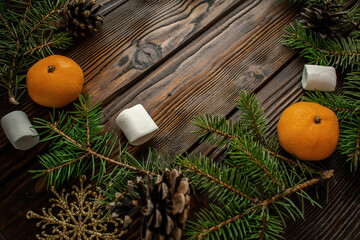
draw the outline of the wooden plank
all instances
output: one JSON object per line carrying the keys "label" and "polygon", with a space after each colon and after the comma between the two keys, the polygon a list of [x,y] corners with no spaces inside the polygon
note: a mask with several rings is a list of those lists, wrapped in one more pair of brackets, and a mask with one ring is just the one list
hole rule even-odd
{"label": "wooden plank", "polygon": [[[85,44],[81,46],[69,56],[76,60],[83,67],[87,82],[85,86],[85,92],[90,92],[93,96],[93,101],[111,101],[111,95],[115,95],[138,81],[138,77],[164,60],[189,40],[194,38],[205,29],[213,22],[220,18],[234,7],[242,4],[246,1],[217,1],[145,1],[131,1],[126,3],[116,10],[116,14],[111,14],[107,21],[109,29],[106,33],[97,35],[90,44]],[[97,47],[89,50],[89,46],[93,45]]]}
{"label": "wooden plank", "polygon": [[[150,146],[160,150],[165,150],[171,154],[184,152],[196,141],[197,136],[190,134],[194,128],[190,123],[193,117],[201,113],[214,113],[225,115],[233,109],[237,93],[241,88],[254,89],[260,87],[265,83],[285,64],[294,57],[295,53],[281,44],[283,27],[295,18],[297,12],[284,1],[262,1],[254,8],[250,5],[246,8],[238,7],[230,17],[209,29],[204,36],[200,36],[199,40],[183,49],[179,54],[171,58],[142,81],[132,87],[131,90],[115,99],[105,108],[108,129],[117,129],[115,122],[116,115],[123,109],[137,103],[142,103],[152,116],[160,128],[159,132],[149,144],[139,148]],[[259,13],[258,9],[268,9]],[[244,23],[243,19],[252,19]],[[135,147],[134,151],[140,149]],[[276,13],[272,10],[276,8]]]}
{"label": "wooden plank", "polygon": [[97,0],[96,3],[95,7],[98,5],[102,4],[102,6],[99,11],[98,14],[104,16],[108,15],[110,12],[116,9],[122,5],[129,0]]}
{"label": "wooden plank", "polygon": [[[320,193],[316,194],[315,189],[310,189],[306,192],[324,208],[315,207],[308,201],[304,201],[305,213],[305,220],[293,221],[291,218],[287,219],[287,227],[284,235],[286,240],[328,239],[332,240],[343,239],[359,239],[359,233],[358,229],[360,216],[359,209],[359,203],[360,189],[353,187],[360,181],[358,173],[354,176],[349,173],[349,164],[345,162],[345,158],[337,153],[334,153],[330,158],[319,163],[326,169],[335,169],[335,173],[336,181],[330,181],[329,194],[329,201],[327,201],[326,185],[321,185],[318,190]],[[263,107],[269,122],[270,129],[274,133],[276,130],[276,125],[279,118],[284,109],[294,103],[299,101],[304,92],[301,86],[301,76],[304,60],[297,58],[283,69],[256,93],[257,98]],[[203,143],[195,149],[194,152],[201,152],[210,157],[216,159],[221,159],[225,156],[222,151],[215,150]],[[235,120],[237,119],[238,110],[234,112],[230,117]],[[336,88],[338,92],[341,84]],[[319,200],[316,195],[320,196]],[[292,201],[296,201],[295,197]]]}
{"label": "wooden plank", "polygon": [[[13,239],[34,239],[36,234],[39,233],[39,229],[35,225],[36,221],[30,221],[26,219],[26,211],[33,210],[39,213],[41,212],[41,208],[45,206],[50,207],[48,202],[49,198],[54,197],[50,191],[46,191],[40,187],[41,183],[40,181],[28,181],[32,178],[29,173],[17,177],[15,181],[8,182],[6,186],[8,188],[12,188],[12,193],[5,198],[2,197],[0,207],[2,215],[0,219],[0,230],[6,239],[12,240]],[[18,231],[20,227],[22,230]]]}

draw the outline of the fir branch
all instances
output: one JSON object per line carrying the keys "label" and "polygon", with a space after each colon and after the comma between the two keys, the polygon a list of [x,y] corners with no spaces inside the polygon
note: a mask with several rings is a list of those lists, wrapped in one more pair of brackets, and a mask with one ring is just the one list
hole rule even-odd
{"label": "fir branch", "polygon": [[[249,215],[255,214],[259,209],[262,209],[260,215],[262,222],[259,235],[260,239],[265,236],[266,224],[266,215],[267,209],[278,202],[282,199],[290,196],[294,194],[302,191],[307,188],[315,185],[322,181],[327,180],[333,177],[333,170],[328,170],[323,172],[319,178],[314,178],[290,188],[287,189],[283,192],[275,195],[267,199],[256,204],[242,212],[236,214],[236,210],[232,209],[232,211],[224,211],[220,208],[216,206],[212,205],[211,207],[214,212],[215,210],[217,214],[221,214],[223,217],[216,217],[208,213],[202,213],[201,215],[202,217],[198,219],[199,223],[196,225],[202,224],[200,225],[206,226],[205,222],[214,223],[214,221],[208,221],[211,219],[217,220],[221,219],[227,215],[232,213],[232,216],[216,223],[209,227],[205,229],[205,228],[196,229],[193,227],[190,228],[191,234],[193,234],[197,231],[196,237],[193,239],[212,239],[210,236],[218,231],[217,236],[223,235],[227,234],[221,231],[226,227],[227,231],[231,231],[232,227],[227,227],[228,225],[232,224],[236,225],[240,224],[239,220]],[[248,219],[251,220],[251,217]]]}
{"label": "fir branch", "polygon": [[28,14],[30,10],[32,5],[32,1],[30,0],[27,1],[27,6],[24,13],[23,18],[22,24],[21,27],[22,34],[23,36],[25,35],[24,31],[25,25],[27,21]]}
{"label": "fir branch", "polygon": [[232,140],[236,139],[241,136],[247,133],[245,127],[239,122],[233,123],[231,119],[227,119],[224,117],[220,117],[216,115],[212,116],[207,114],[205,115],[196,116],[192,122],[192,124],[196,126],[200,129],[192,132],[195,133],[201,133],[202,135],[200,136],[201,142],[206,142],[209,144],[213,144],[220,148],[221,148],[228,144]]}
{"label": "fir branch", "polygon": [[359,31],[360,29],[360,23],[359,25],[360,17],[360,12],[359,3],[357,3],[350,9],[349,10],[347,16],[346,14],[347,19],[351,25],[355,28],[355,30]]}
{"label": "fir branch", "polygon": [[348,73],[345,79],[343,90],[344,88],[344,90],[343,94],[346,99],[351,102],[355,102],[359,108],[360,102],[359,104],[360,98],[360,80],[359,82],[360,76],[360,71],[354,71],[356,72],[352,72]]}
{"label": "fir branch", "polygon": [[[331,170],[320,173],[299,163],[289,165],[287,161],[280,160],[281,156],[264,146],[269,145],[269,140],[258,139],[258,136],[267,137],[267,128],[264,116],[254,96],[246,96],[246,91],[237,104],[243,104],[240,118],[248,120],[236,123],[217,116],[204,115],[195,118],[194,124],[200,128],[195,132],[202,133],[200,142],[207,142],[221,147],[225,147],[228,152],[227,158],[221,163],[215,163],[204,156],[178,156],[176,163],[184,168],[185,172],[195,189],[206,191],[216,204],[211,204],[209,210],[201,210],[197,215],[197,221],[189,223],[185,234],[192,239],[278,239],[282,237],[285,216],[290,216],[294,218],[304,216],[301,210],[290,198],[294,193],[302,203],[306,198],[314,205],[319,205],[303,190],[333,176],[333,171]],[[263,129],[258,127],[263,124]],[[309,175],[312,179],[308,180]]]}
{"label": "fir branch", "polygon": [[4,25],[7,29],[8,31],[11,35],[14,41],[16,40],[16,37],[14,32],[9,26],[2,13],[0,11],[0,18],[2,21]]}
{"label": "fir branch", "polygon": [[241,111],[240,118],[240,122],[244,123],[244,124],[248,125],[251,130],[250,134],[254,134],[256,140],[262,142],[267,138],[267,131],[268,127],[264,112],[261,106],[258,102],[254,94],[250,94],[244,90],[239,93],[239,98],[240,99],[236,100],[237,104],[237,108]]}
{"label": "fir branch", "polygon": [[305,94],[306,94],[302,99],[309,102],[314,102],[324,106],[334,111],[336,114],[339,120],[345,119],[349,117],[351,117],[359,112],[360,112],[360,107],[359,102],[346,98],[325,92],[316,91],[312,92],[310,91],[306,91]]}
{"label": "fir branch", "polygon": [[306,29],[297,21],[295,26],[291,24],[285,29],[284,44],[289,46],[295,49],[300,50],[299,54],[309,60],[311,64],[330,65],[336,67],[340,67],[344,72],[346,68],[354,69],[360,62],[360,47],[359,40],[350,38],[330,39],[323,39],[317,34],[310,30]]}
{"label": "fir branch", "polygon": [[13,55],[12,62],[9,72],[9,83],[8,88],[9,86],[8,92],[9,102],[15,105],[18,105],[19,103],[16,99],[16,94],[13,93],[15,87],[13,86],[16,86],[16,81],[14,81],[14,75],[16,60],[18,56],[20,47],[20,42],[17,38],[16,43],[16,47]]}
{"label": "fir branch", "polygon": [[347,18],[348,20],[354,27],[355,28],[359,30],[360,30],[360,24],[351,19],[350,18],[347,14]]}
{"label": "fir branch", "polygon": [[130,170],[144,174],[145,175],[156,176],[159,175],[150,171],[148,171],[144,169],[139,169],[127,164],[123,163],[120,162],[114,159],[107,157],[106,157],[91,150],[88,150],[89,153],[94,156],[98,158],[103,159],[109,162],[124,168],[126,168]]}
{"label": "fir branch", "polygon": [[68,35],[64,33],[52,33],[54,34],[49,34],[47,37],[42,39],[42,42],[35,46],[29,46],[25,53],[26,54],[32,54],[36,52],[40,52],[39,57],[43,56],[42,52],[45,52],[40,50],[44,49],[47,49],[47,51],[49,54],[53,54],[51,48],[63,49],[67,48],[68,45],[63,43],[65,42],[63,41],[67,41]]}
{"label": "fir branch", "polygon": [[53,9],[52,9],[37,22],[34,25],[26,35],[25,35],[24,39],[26,39],[37,29],[38,29],[39,26],[45,22],[52,16],[59,11],[58,10],[55,5]]}
{"label": "fir branch", "polygon": [[266,207],[265,206],[265,211],[263,208],[263,213],[261,219],[262,217],[261,221],[262,219],[262,226],[260,234],[260,238],[258,239],[262,240],[266,237],[265,236],[267,221],[267,212],[268,208]]}
{"label": "fir branch", "polygon": [[359,148],[360,136],[360,121],[357,122],[359,122],[356,135],[355,146],[353,151],[354,152],[348,155],[348,156],[352,158],[352,162],[357,163],[358,163],[360,154]]}
{"label": "fir branch", "polygon": [[344,120],[342,125],[341,126],[340,136],[339,137],[338,150],[347,157],[347,162],[350,162],[350,170],[354,173],[357,169],[359,164],[360,154],[360,117],[359,115],[355,115],[354,117]]}
{"label": "fir branch", "polygon": [[202,229],[200,230],[204,233],[197,234],[196,239],[203,239],[207,236],[214,232],[218,231],[229,224],[239,220],[252,213],[256,210],[257,210],[258,206],[256,206],[240,214],[233,216],[233,217],[226,220],[215,225],[208,229]]}
{"label": "fir branch", "polygon": [[49,153],[40,156],[41,164],[47,169],[41,170],[32,170],[31,173],[36,173],[35,177],[39,177],[45,175],[48,180],[48,186],[51,185],[57,186],[64,182],[65,180],[75,176],[79,176],[92,167],[92,175],[98,177],[98,181],[105,177],[109,178],[107,172],[106,163],[112,164],[118,168],[122,168],[145,175],[155,176],[159,175],[144,168],[130,157],[126,150],[121,150],[117,159],[109,157],[118,142],[116,136],[108,132],[103,135],[100,135],[102,127],[100,123],[102,119],[100,116],[101,112],[99,103],[89,108],[90,96],[86,99],[80,95],[79,99],[80,105],[75,104],[77,111],[71,112],[71,116],[65,112],[60,112],[56,121],[54,114],[50,115],[50,122],[40,119],[35,119],[36,128],[45,130],[41,135],[48,134],[42,141],[47,141],[52,139],[56,139]]}
{"label": "fir branch", "polygon": [[[274,170],[272,173],[268,170],[271,169],[267,167],[263,164],[266,163],[270,165],[275,164],[276,166],[276,161],[271,161],[267,154],[262,154],[262,148],[258,147],[257,143],[253,141],[249,138],[248,140],[242,139],[242,141],[236,140],[230,144],[237,151],[233,151],[230,153],[231,157],[235,164],[240,165],[242,164],[244,160],[248,163],[253,162],[257,166],[259,171],[263,172],[271,181],[273,183],[281,190],[285,187],[278,181],[280,178],[276,179],[273,174]],[[276,169],[276,167],[271,165],[272,169]],[[247,159],[252,160],[247,162]],[[241,159],[244,157],[245,155],[245,159]],[[261,156],[262,158],[257,157]]]}
{"label": "fir branch", "polygon": [[46,169],[45,173],[47,174],[51,174],[50,173],[55,171],[61,168],[63,168],[76,162],[78,162],[87,157],[91,154],[87,153],[73,160],[62,164],[50,169]]}
{"label": "fir branch", "polygon": [[[94,151],[90,148],[90,142],[88,146],[85,146],[76,141],[72,138],[57,128],[57,126],[56,122],[52,124],[48,124],[49,128],[55,133],[56,133],[64,138],[85,152],[83,156],[78,158],[71,162],[66,162],[68,163],[49,169],[48,169],[44,172],[48,173],[53,172],[51,171],[57,170],[65,166],[76,162],[81,160],[85,157],[91,155],[97,158],[102,159],[119,166],[137,172],[139,172],[146,175],[147,174],[152,176],[156,176],[157,174],[147,171],[143,169],[138,169],[130,165],[123,163],[111,158],[102,155]],[[90,133],[87,137],[88,140],[90,136]]]}
{"label": "fir branch", "polygon": [[16,85],[16,81],[14,79],[14,74],[16,59],[17,59],[20,47],[20,41],[17,37],[14,30],[10,27],[8,23],[5,19],[2,13],[0,11],[0,18],[2,21],[4,25],[12,37],[12,41],[15,42],[15,47],[14,51],[12,55],[12,62],[10,63],[10,67],[8,72],[9,74],[9,78],[7,86],[8,90],[8,96],[10,103],[15,104],[13,105],[18,105],[19,103],[16,99],[16,97],[14,93],[14,85]]}
{"label": "fir branch", "polygon": [[[128,169],[122,168],[118,168],[116,165],[113,170],[105,175],[102,180],[102,183],[106,186],[106,190],[103,190],[103,193],[110,199],[115,199],[126,194],[128,190],[128,181],[134,179],[138,176],[138,172],[132,171]],[[155,173],[162,176],[164,169],[174,169],[174,166],[170,162],[164,155],[160,154],[155,150],[149,149],[147,156],[140,161],[136,160],[133,156],[124,149],[120,155],[127,155],[128,160],[127,163],[139,169],[146,169]],[[105,202],[108,203],[109,201]],[[121,195],[118,194],[121,193]]]}
{"label": "fir branch", "polygon": [[[214,165],[214,168],[210,171],[211,167],[206,168],[205,166],[211,166],[210,160],[201,156],[197,158],[192,158],[190,161],[189,157],[177,156],[178,164],[179,164],[187,169],[186,172],[190,171],[196,174],[200,175],[200,178],[205,178],[214,183],[224,188],[225,189],[253,202],[258,202],[258,200],[246,194],[238,189],[234,187],[234,181],[231,177],[230,180],[224,178],[221,180],[217,176],[221,175],[225,172],[228,172],[226,175],[229,177],[235,174],[228,174],[230,173],[224,169],[217,165]],[[218,199],[224,199],[223,194],[218,193],[217,196]],[[205,189],[209,192],[214,191],[213,186],[211,186],[210,189]],[[204,167],[202,170],[200,164]],[[204,184],[202,181],[200,184]],[[231,186],[230,182],[233,183]],[[197,181],[192,181],[195,182]],[[204,187],[206,186],[201,186]]]}
{"label": "fir branch", "polygon": [[321,181],[327,180],[333,177],[333,174],[334,170],[327,170],[323,172],[319,178],[314,178],[303,183],[299,184],[294,187],[288,188],[282,193],[280,193],[260,203],[260,205],[267,206],[273,204],[281,199],[289,196],[304,189],[312,186],[320,182]]}
{"label": "fir branch", "polygon": [[[241,137],[245,136],[248,133],[244,125],[243,127],[241,121],[233,123],[231,119],[226,120],[226,117],[220,117],[216,115],[212,116],[207,114],[195,117],[192,123],[201,129],[192,132],[195,133],[202,133],[201,137],[200,135],[201,142],[206,142],[210,144],[214,144],[220,148],[226,145],[231,141],[237,140],[241,141]],[[304,168],[308,168],[305,164],[299,163],[277,153],[271,150],[264,147],[263,150],[269,153],[275,157],[294,165],[299,165]]]}

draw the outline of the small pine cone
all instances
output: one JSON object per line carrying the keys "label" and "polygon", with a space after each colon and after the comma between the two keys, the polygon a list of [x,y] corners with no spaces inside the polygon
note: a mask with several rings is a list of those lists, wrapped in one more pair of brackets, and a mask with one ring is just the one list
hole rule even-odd
{"label": "small pine cone", "polygon": [[102,6],[102,4],[98,4],[95,8],[96,0],[70,0],[64,5],[63,12],[63,20],[66,26],[67,31],[72,34],[76,37],[84,37],[89,34],[98,30],[98,25],[103,23],[104,17],[98,14],[97,13]]}
{"label": "small pine cone", "polygon": [[321,5],[319,4],[315,4],[311,3],[306,7],[303,10],[300,14],[301,16],[300,22],[304,28],[310,29],[314,31],[319,33],[322,38],[331,37],[337,37],[341,36],[341,32],[344,30],[344,26],[347,22],[346,16],[347,12],[338,10],[343,8],[340,6],[332,5],[331,1],[327,1]]}
{"label": "small pine cone", "polygon": [[182,174],[175,169],[171,171],[166,169],[162,176],[159,175],[152,185],[149,176],[145,176],[145,185],[143,177],[137,177],[135,182],[129,181],[128,183],[127,190],[132,199],[130,199],[117,192],[115,201],[108,204],[108,209],[111,211],[114,218],[123,217],[124,221],[123,226],[125,231],[129,228],[130,224],[138,218],[142,217],[141,238],[147,240],[180,240],[186,223],[190,206],[190,193],[189,182],[187,178],[183,178]]}

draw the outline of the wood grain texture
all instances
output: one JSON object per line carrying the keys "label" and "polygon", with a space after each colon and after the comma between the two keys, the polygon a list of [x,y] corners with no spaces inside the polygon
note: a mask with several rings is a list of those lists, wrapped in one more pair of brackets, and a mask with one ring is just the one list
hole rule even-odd
{"label": "wood grain texture", "polygon": [[[234,104],[238,91],[243,88],[254,89],[270,79],[272,74],[276,71],[286,62],[296,54],[281,45],[281,34],[285,23],[293,20],[295,14],[283,14],[291,12],[287,4],[281,4],[270,1],[254,1],[246,6],[242,6],[233,11],[233,15],[226,21],[220,22],[211,28],[197,41],[187,47],[179,54],[173,57],[132,88],[127,94],[121,95],[104,108],[109,129],[116,129],[114,118],[122,109],[141,102],[150,113],[161,130],[149,144],[157,149],[164,150],[172,154],[185,152],[198,137],[190,133],[194,128],[190,123],[193,117],[201,113],[212,113],[225,114],[234,108]],[[272,13],[273,4],[280,10],[275,14],[268,18],[268,14]],[[268,12],[258,12],[257,8],[268,9]],[[248,22],[242,22],[242,17],[253,19]],[[225,51],[222,46],[228,46]],[[167,71],[172,68],[172,72]]]}
{"label": "wood grain texture", "polygon": [[91,91],[93,94],[93,101],[97,101],[106,99],[111,100],[111,96],[122,91],[137,81],[139,76],[147,70],[153,67],[172,53],[189,39],[193,38],[206,28],[213,21],[215,20],[231,8],[246,1],[144,1],[129,1],[114,11],[108,17],[106,23],[109,29],[106,33],[94,38],[91,43],[97,47],[89,50],[85,44],[78,48],[71,56],[83,67],[86,78],[85,92]]}
{"label": "wood grain texture", "polygon": [[[102,101],[105,117],[104,121],[105,129],[121,133],[115,122],[115,118],[124,109],[139,103],[145,107],[160,128],[156,136],[144,145],[137,147],[130,147],[130,151],[137,156],[145,154],[149,146],[164,151],[173,156],[180,153],[201,153],[218,160],[226,156],[223,151],[204,144],[199,144],[198,135],[190,133],[196,128],[190,123],[195,116],[204,113],[221,115],[237,120],[239,115],[235,101],[241,89],[247,89],[256,93],[257,98],[263,107],[272,133],[276,132],[276,124],[284,108],[299,100],[303,94],[300,81],[304,61],[298,57],[296,52],[282,45],[282,36],[284,27],[295,19],[299,11],[299,6],[291,4],[287,0],[108,0],[97,0],[104,4],[102,11],[106,19],[97,33],[86,39],[79,41],[68,51],[61,53],[74,59],[84,70],[86,83],[83,93],[92,95],[92,102]],[[31,209],[39,213],[42,206],[49,206],[48,199],[53,196],[41,186],[41,179],[32,180],[28,170],[41,168],[36,155],[46,152],[49,143],[41,143],[36,147],[27,151],[19,151],[12,148],[1,129],[0,134],[0,205],[0,239],[15,240],[32,239],[39,230],[35,226],[35,221],[28,221],[25,217],[26,212]],[[306,221],[299,220],[295,222],[288,218],[285,238],[293,240],[302,239],[360,239],[359,222],[360,189],[355,187],[359,181],[359,176],[354,177],[349,174],[349,167],[339,155],[335,154],[323,164],[325,168],[334,168],[337,181],[330,184],[330,199],[327,204],[324,187],[319,188],[320,203],[324,208],[313,207],[309,202],[305,202]],[[13,110],[18,109],[25,111],[31,119],[35,117],[48,118],[49,109],[37,106],[26,95],[21,106],[10,106],[0,102],[0,117]],[[77,180],[73,180],[63,186],[68,189]],[[315,196],[315,191],[310,189],[310,195]],[[121,140],[125,142],[125,137],[120,135]],[[207,202],[199,202],[198,207]]]}

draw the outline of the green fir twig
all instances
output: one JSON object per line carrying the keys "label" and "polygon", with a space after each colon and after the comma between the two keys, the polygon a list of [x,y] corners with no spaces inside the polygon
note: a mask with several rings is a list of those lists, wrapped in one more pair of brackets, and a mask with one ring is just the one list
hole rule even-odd
{"label": "green fir twig", "polygon": [[299,54],[308,60],[310,64],[316,64],[320,65],[333,66],[344,71],[347,69],[358,69],[360,61],[360,44],[358,39],[349,38],[331,39],[322,39],[319,34],[313,32],[312,30],[306,29],[297,21],[295,25],[290,24],[285,30],[284,39],[285,37],[284,44],[290,46],[291,48],[299,50]]}
{"label": "green fir twig", "polygon": [[[231,217],[212,225],[212,221],[207,228],[196,229],[195,227],[188,227],[195,231],[186,233],[190,236],[190,239],[212,239],[212,236],[216,231],[217,235],[223,239],[227,239],[227,234],[235,239],[236,237],[240,237],[241,239],[246,238],[246,230],[251,233],[251,229],[240,229],[240,233],[233,227],[228,225],[235,225],[248,216],[250,221],[252,220],[256,220],[255,213],[259,214],[261,224],[260,225],[260,234],[254,233],[251,237],[262,239],[275,239],[274,237],[283,238],[277,234],[283,232],[278,221],[270,223],[268,219],[268,208],[280,201],[289,197],[293,194],[303,191],[305,189],[315,185],[322,181],[327,180],[333,177],[333,170],[324,171],[320,177],[312,179],[285,190],[283,193],[275,195],[255,205],[241,213],[235,215],[230,213]],[[218,218],[220,214],[226,215],[230,214],[224,211],[220,208],[212,205],[212,210],[217,212]],[[268,227],[269,232],[272,231],[273,236],[266,234],[267,224],[272,225]],[[204,221],[205,214],[203,214],[203,218],[200,220]],[[205,217],[210,217],[210,215]]]}
{"label": "green fir twig", "polygon": [[[89,107],[90,95],[86,98],[80,95],[79,98],[79,104],[75,104],[76,111],[68,113],[64,112],[60,112],[57,120],[54,112],[50,116],[50,121],[39,119],[34,119],[35,127],[42,131],[41,135],[48,134],[41,141],[46,141],[53,140],[48,153],[39,156],[40,162],[45,168],[40,170],[31,170],[30,172],[36,174],[34,177],[38,177],[45,176],[48,181],[48,186],[52,185],[56,187],[71,178],[77,177],[83,174],[88,170],[92,170],[93,177],[98,177],[98,182],[108,179],[121,168],[125,169],[129,172],[137,172],[138,174],[156,176],[157,174],[143,167],[143,165],[130,155],[127,151],[127,145],[123,150],[117,136],[110,132],[102,133],[102,120],[100,102],[93,106]],[[119,154],[117,158],[110,157],[117,145],[119,146]],[[110,171],[107,168],[107,163],[117,167]]]}

